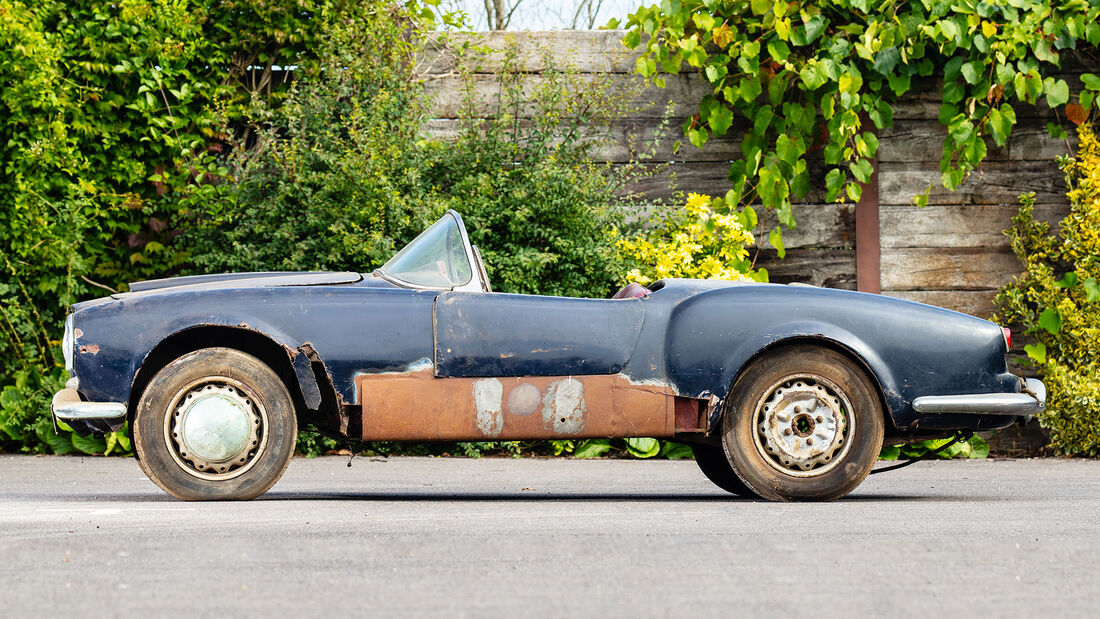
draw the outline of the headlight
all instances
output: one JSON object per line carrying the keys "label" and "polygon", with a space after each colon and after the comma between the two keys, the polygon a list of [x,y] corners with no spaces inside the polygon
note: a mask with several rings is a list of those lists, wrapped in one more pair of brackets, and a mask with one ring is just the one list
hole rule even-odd
{"label": "headlight", "polygon": [[74,352],[74,331],[73,314],[69,314],[66,319],[65,323],[65,327],[62,344],[64,361],[66,370],[71,374],[73,370]]}

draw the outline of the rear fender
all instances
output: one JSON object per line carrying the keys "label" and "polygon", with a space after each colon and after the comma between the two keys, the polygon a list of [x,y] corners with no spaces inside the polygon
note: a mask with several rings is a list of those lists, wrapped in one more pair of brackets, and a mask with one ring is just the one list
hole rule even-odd
{"label": "rear fender", "polygon": [[[860,338],[849,331],[831,324],[815,322],[799,322],[786,324],[742,341],[729,356],[723,366],[723,372],[715,381],[722,391],[715,394],[724,402],[737,379],[753,361],[779,346],[796,343],[817,343],[843,352],[862,365],[879,389],[892,422],[897,412],[905,410],[906,404],[895,387],[895,378],[881,358]],[[715,406],[708,421],[708,433],[718,426],[722,406]]]}

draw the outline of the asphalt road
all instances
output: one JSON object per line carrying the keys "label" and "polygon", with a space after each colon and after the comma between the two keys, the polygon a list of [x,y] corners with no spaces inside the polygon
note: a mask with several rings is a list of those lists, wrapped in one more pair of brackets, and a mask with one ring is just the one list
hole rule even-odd
{"label": "asphalt road", "polygon": [[393,458],[385,460],[334,458],[296,459],[281,482],[259,500],[240,503],[185,503],[169,498],[144,477],[132,459],[0,456],[0,616],[18,617],[171,615],[176,616],[600,616],[898,616],[1093,617],[1100,592],[1100,462],[1075,460],[966,461],[926,463],[872,477],[846,499],[828,504],[774,504],[731,497],[712,487],[691,462]]}

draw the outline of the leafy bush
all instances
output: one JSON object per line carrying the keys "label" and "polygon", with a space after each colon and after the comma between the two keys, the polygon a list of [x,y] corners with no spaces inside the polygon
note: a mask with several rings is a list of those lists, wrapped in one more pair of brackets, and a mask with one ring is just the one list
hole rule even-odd
{"label": "leafy bush", "polygon": [[[950,442],[950,438],[917,441],[909,444],[897,445],[886,445],[882,448],[879,458],[883,460],[914,459],[920,458]],[[955,443],[935,456],[935,459],[947,459],[966,458],[975,459],[986,458],[989,454],[989,446],[981,437],[974,435],[967,440]]]}
{"label": "leafy bush", "polygon": [[1092,125],[1080,124],[1076,157],[1062,159],[1071,208],[1070,213],[1060,222],[1058,234],[1052,234],[1049,224],[1034,219],[1032,196],[1023,196],[1020,210],[1008,232],[1014,250],[1027,272],[999,292],[996,301],[1000,320],[1021,325],[1037,341],[1024,347],[1030,359],[1043,374],[1048,392],[1047,408],[1039,417],[1040,423],[1051,432],[1051,446],[1060,453],[1100,457],[1100,289],[1100,142]]}
{"label": "leafy bush", "polygon": [[[190,256],[180,241],[179,192],[200,200],[219,186],[207,182],[206,175],[218,169],[217,155],[231,144],[252,140],[244,114],[262,100],[267,111],[275,111],[285,89],[276,66],[298,65],[305,72],[316,66],[312,51],[330,23],[384,9],[383,5],[342,0],[227,0],[222,2],[130,0],[108,3],[89,0],[0,0],[0,369],[0,450],[43,451],[50,393],[65,379],[55,338],[60,338],[66,306],[77,300],[123,289],[124,282],[179,273]],[[80,443],[88,449],[100,449],[98,444]]]}
{"label": "leafy bush", "polygon": [[[609,121],[616,108],[599,85],[585,84],[566,70],[546,70],[544,84],[532,94],[501,84],[505,95],[487,118],[464,122],[455,136],[447,139],[423,138],[426,99],[410,58],[417,48],[411,43],[394,44],[407,27],[399,23],[363,20],[337,28],[319,52],[325,67],[343,67],[307,75],[294,85],[281,109],[259,131],[257,148],[236,151],[225,162],[223,183],[199,198],[183,195],[196,218],[192,260],[198,271],[345,269],[370,272],[450,207],[462,213],[474,244],[479,246],[495,288],[507,292],[602,297],[610,292],[621,272],[614,233],[622,218],[616,191],[633,168],[592,163],[586,156],[597,124]],[[541,122],[521,125],[508,113],[520,104],[534,107]],[[517,71],[511,50],[499,79],[507,82]],[[375,59],[368,68],[355,60],[364,56]]]}
{"label": "leafy bush", "polygon": [[756,243],[751,230],[757,225],[755,211],[750,207],[735,215],[721,214],[723,199],[691,193],[682,208],[664,211],[655,221],[655,225],[634,236],[619,239],[619,248],[625,258],[633,267],[627,274],[627,279],[644,284],[663,278],[679,277],[711,279],[767,281],[767,271],[763,269],[753,270],[748,249]]}
{"label": "leafy bush", "polygon": [[[865,0],[744,0],[740,1],[685,0],[640,7],[627,20],[626,47],[641,50],[635,70],[658,85],[665,85],[665,74],[678,74],[686,64],[706,85],[696,113],[682,127],[690,142],[700,148],[710,138],[736,130],[741,136],[741,153],[730,165],[731,190],[724,196],[729,208],[757,203],[776,210],[782,225],[793,226],[792,197],[805,197],[811,186],[826,186],[828,200],[858,200],[871,175],[878,142],[873,130],[892,126],[892,102],[912,89],[914,81],[930,76],[943,77],[940,120],[948,129],[941,160],[942,184],[952,190],[986,158],[986,138],[1003,147],[1017,121],[1015,108],[1022,103],[1062,108],[1068,118],[1083,119],[1093,106],[1100,78],[1086,73],[1083,90],[1075,95],[1059,71],[1063,55],[1083,44],[1100,45],[1100,4],[1093,1],[930,2],[872,3]],[[811,169],[809,153],[822,147],[827,173]],[[1060,125],[1051,124],[1052,135],[1062,134]],[[771,237],[777,248],[782,248],[781,237]],[[927,192],[916,201],[927,201]]]}

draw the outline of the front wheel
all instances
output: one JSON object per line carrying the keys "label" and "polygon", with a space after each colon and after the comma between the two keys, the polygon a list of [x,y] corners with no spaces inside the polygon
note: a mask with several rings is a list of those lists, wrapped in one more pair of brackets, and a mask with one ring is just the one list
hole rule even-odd
{"label": "front wheel", "polygon": [[159,486],[171,495],[184,500],[230,500],[251,499],[267,491],[283,474],[293,454],[296,442],[297,425],[293,403],[285,385],[267,365],[250,355],[229,348],[209,348],[187,354],[174,361],[157,373],[146,388],[138,405],[134,426],[134,444],[143,471]]}
{"label": "front wheel", "polygon": [[874,465],[882,446],[884,429],[883,409],[877,388],[861,367],[838,351],[811,345],[793,345],[776,350],[753,363],[738,380],[731,393],[723,419],[723,447],[738,478],[758,496],[771,500],[832,500],[848,494],[864,480]]}

